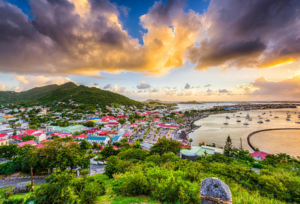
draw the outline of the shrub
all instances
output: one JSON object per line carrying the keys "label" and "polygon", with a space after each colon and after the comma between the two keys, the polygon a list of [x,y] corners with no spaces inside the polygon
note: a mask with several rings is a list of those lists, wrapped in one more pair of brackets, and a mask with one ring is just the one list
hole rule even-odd
{"label": "shrub", "polygon": [[143,173],[144,172],[138,171],[140,172],[127,172],[127,173],[116,176],[116,178],[113,182],[112,184],[112,188],[117,194],[129,196],[132,195],[134,196],[139,195],[144,195],[148,193],[149,191],[149,184],[146,177]]}

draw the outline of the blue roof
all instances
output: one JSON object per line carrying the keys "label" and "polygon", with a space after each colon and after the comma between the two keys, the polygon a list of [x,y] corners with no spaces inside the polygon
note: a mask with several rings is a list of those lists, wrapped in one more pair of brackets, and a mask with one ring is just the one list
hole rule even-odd
{"label": "blue roof", "polygon": [[92,120],[101,119],[99,117],[96,117],[92,118],[86,118],[87,121]]}
{"label": "blue roof", "polygon": [[119,136],[115,136],[111,139],[113,140],[117,140],[121,137]]}
{"label": "blue roof", "polygon": [[95,136],[93,137],[88,137],[88,140],[96,140],[105,141],[107,137],[99,137]]}

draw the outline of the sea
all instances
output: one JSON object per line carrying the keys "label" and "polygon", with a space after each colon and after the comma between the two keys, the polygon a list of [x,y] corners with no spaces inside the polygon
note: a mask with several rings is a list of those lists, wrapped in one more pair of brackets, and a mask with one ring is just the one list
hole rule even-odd
{"label": "sea", "polygon": [[[230,135],[234,147],[240,148],[242,145],[242,148],[253,152],[253,151],[247,142],[247,136],[252,132],[265,129],[284,128],[300,128],[300,124],[296,124],[299,120],[298,116],[300,113],[300,106],[297,106],[297,108],[283,109],[250,110],[251,111],[239,111],[235,113],[225,114],[213,114],[206,118],[196,121],[194,125],[200,125],[202,126],[188,135],[193,139],[193,145],[197,145],[202,142],[210,144],[215,143],[217,147],[224,146],[228,135]],[[252,136],[250,140],[253,146],[261,151],[262,151],[272,154],[285,153],[292,156],[300,156],[300,130],[277,130],[273,131],[260,132]],[[206,103],[202,104],[179,104],[179,110],[198,109],[205,109],[220,105],[237,105],[234,103]],[[247,114],[253,119],[249,122],[246,118]],[[290,116],[291,121],[286,120],[288,113]],[[263,123],[258,123],[259,119],[261,115]],[[225,121],[229,123],[228,125],[224,125]],[[265,122],[268,118],[271,122]],[[246,121],[249,125],[243,125]],[[231,118],[226,120],[226,116]],[[242,122],[237,122],[238,118]]]}

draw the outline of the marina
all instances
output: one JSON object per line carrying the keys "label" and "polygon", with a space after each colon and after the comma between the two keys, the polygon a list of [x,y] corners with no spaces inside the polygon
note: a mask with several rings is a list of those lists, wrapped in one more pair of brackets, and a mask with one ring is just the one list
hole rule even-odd
{"label": "marina", "polygon": [[[196,121],[194,125],[200,125],[202,127],[189,134],[195,144],[203,142],[207,144],[215,143],[219,147],[224,146],[227,135],[230,135],[234,146],[238,149],[241,145],[241,140],[242,142],[243,148],[252,152],[253,150],[247,143],[247,136],[253,132],[266,129],[285,128],[300,128],[298,114],[300,106],[297,106],[297,109],[282,109],[270,110],[274,113],[273,117],[269,116],[269,111],[265,110],[261,110],[239,111],[239,117],[233,116],[234,113],[230,114],[231,119],[231,123],[227,125],[223,124],[224,119],[228,115],[227,113],[217,114],[211,114],[206,118]],[[251,140],[254,146],[259,148],[261,151],[265,151],[272,154],[277,153],[279,148],[281,152],[288,153],[293,156],[300,156],[299,146],[300,144],[300,135],[299,131],[291,131],[290,133],[283,134],[284,131],[272,131],[272,133],[266,132],[262,132],[252,137]],[[284,139],[285,145],[281,144]],[[252,118],[252,121],[247,119]]]}

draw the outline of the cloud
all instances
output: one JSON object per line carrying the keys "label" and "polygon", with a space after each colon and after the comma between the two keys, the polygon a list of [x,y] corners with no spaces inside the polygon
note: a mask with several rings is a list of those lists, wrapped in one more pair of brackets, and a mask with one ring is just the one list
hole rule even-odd
{"label": "cloud", "polygon": [[[142,43],[136,38],[131,37],[123,27],[117,5],[106,0],[61,0],[57,1],[51,0],[29,0],[32,17],[31,19],[17,7],[5,1],[0,0],[0,72],[24,75],[33,74],[70,75],[85,75],[100,78],[99,72],[104,71],[112,73],[118,73],[122,71],[141,72],[147,75],[160,76],[167,73],[173,68],[182,67],[185,62],[185,55],[187,48],[194,44],[201,34],[201,22],[203,17],[191,10],[184,12],[184,0],[168,0],[165,4],[160,1],[154,3],[147,14],[140,16],[140,23],[144,30]],[[129,10],[124,7],[118,7],[123,13]]]}
{"label": "cloud", "polygon": [[6,91],[6,85],[2,84],[0,84],[0,91]]}
{"label": "cloud", "polygon": [[118,92],[119,90],[118,88],[118,84],[115,84],[113,88],[114,93],[115,92]]}
{"label": "cloud", "polygon": [[189,48],[188,55],[191,62],[197,64],[196,69],[206,69],[216,66],[221,66],[225,68],[232,67],[265,68],[285,63],[300,60],[300,26],[299,15],[300,1],[288,0],[266,0],[262,1],[256,0],[249,0],[245,1],[233,0],[222,1],[216,0],[211,0],[205,16],[205,26],[206,36],[198,45],[194,45]]}
{"label": "cloud", "polygon": [[300,92],[300,75],[296,74],[294,77],[288,78],[284,80],[276,82],[272,81],[268,81],[266,78],[262,77],[255,80],[255,82],[249,84],[249,87],[253,87],[254,90],[250,92],[246,92],[245,94],[252,95],[268,97],[270,97],[282,100],[286,99],[290,99],[299,100]]}
{"label": "cloud", "polygon": [[138,89],[147,89],[151,87],[152,86],[148,84],[143,81],[144,82],[142,82],[136,86]]}
{"label": "cloud", "polygon": [[219,89],[219,93],[228,93],[230,92],[226,89]]}
{"label": "cloud", "polygon": [[208,84],[203,86],[206,88],[207,88],[213,85],[209,84]]}
{"label": "cloud", "polygon": [[124,93],[126,91],[126,87],[120,87],[119,89],[119,93]]}
{"label": "cloud", "polygon": [[75,82],[70,79],[66,77],[47,76],[42,75],[38,76],[26,75],[18,75],[13,77],[15,79],[19,82],[19,85],[14,87],[13,90],[20,91],[24,91],[37,87],[39,87],[53,84],[57,84],[60,85],[69,82]]}
{"label": "cloud", "polygon": [[93,87],[97,87],[98,89],[98,83],[92,83],[88,86]]}
{"label": "cloud", "polygon": [[[159,92],[159,89],[157,88],[153,88],[153,90],[152,88],[150,92],[154,93]],[[170,89],[170,88],[171,87],[167,88]]]}
{"label": "cloud", "polygon": [[125,17],[128,17],[129,11],[132,9],[128,7],[121,5],[123,6],[119,6],[120,11],[122,12]]}
{"label": "cloud", "polygon": [[111,84],[108,84],[104,86],[103,89],[111,89],[112,88]]}
{"label": "cloud", "polygon": [[184,88],[185,89],[190,89],[191,87],[187,82]]}

